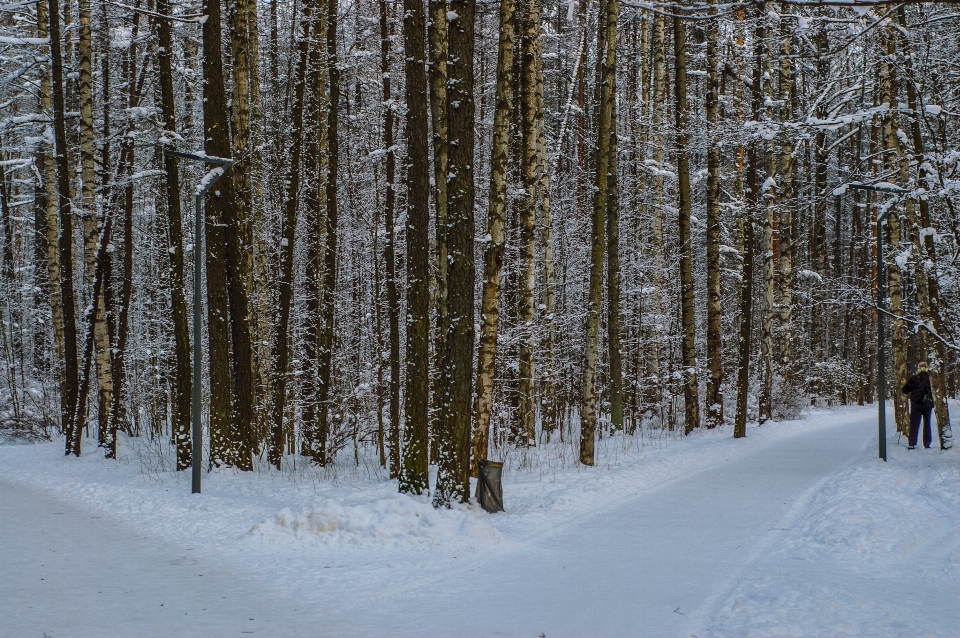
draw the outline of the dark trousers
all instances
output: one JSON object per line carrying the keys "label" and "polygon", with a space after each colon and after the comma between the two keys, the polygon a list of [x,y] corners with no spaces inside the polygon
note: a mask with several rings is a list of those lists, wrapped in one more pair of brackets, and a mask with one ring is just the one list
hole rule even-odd
{"label": "dark trousers", "polygon": [[910,419],[909,442],[909,446],[915,446],[917,442],[921,417],[923,418],[924,427],[923,432],[923,441],[925,447],[929,447],[932,443],[931,422],[931,414],[932,408],[925,408],[919,407],[915,404],[911,404]]}

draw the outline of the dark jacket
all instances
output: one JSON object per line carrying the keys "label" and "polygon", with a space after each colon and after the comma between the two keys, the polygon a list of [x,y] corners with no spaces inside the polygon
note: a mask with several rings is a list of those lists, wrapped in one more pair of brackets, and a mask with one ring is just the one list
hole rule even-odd
{"label": "dark jacket", "polygon": [[912,403],[917,404],[922,402],[923,398],[929,391],[932,396],[929,374],[926,372],[921,372],[910,377],[902,389],[902,394],[909,394]]}

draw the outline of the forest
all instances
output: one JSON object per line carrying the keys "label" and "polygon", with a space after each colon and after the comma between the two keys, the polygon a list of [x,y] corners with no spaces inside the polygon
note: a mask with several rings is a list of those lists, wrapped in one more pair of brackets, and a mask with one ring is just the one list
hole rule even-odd
{"label": "forest", "polygon": [[[404,493],[430,493],[437,507],[467,500],[478,460],[559,440],[575,447],[580,464],[593,465],[596,440],[660,430],[685,433],[732,423],[735,437],[746,436],[746,423],[795,418],[803,408],[894,401],[897,430],[906,431],[909,405],[900,388],[921,362],[930,362],[940,448],[953,446],[947,403],[960,387],[960,8],[956,2],[773,1],[305,0],[9,0],[0,5],[0,318],[0,428],[11,437],[63,438],[66,455],[99,452],[114,459],[122,437],[147,437],[167,445],[178,469],[190,467],[194,376],[200,377],[205,466],[248,469],[374,455]],[[233,160],[229,165],[183,160],[165,150]],[[875,387],[880,353],[887,357],[887,398]],[[196,222],[193,196],[215,179]],[[196,295],[202,304],[200,342],[192,340]]]}

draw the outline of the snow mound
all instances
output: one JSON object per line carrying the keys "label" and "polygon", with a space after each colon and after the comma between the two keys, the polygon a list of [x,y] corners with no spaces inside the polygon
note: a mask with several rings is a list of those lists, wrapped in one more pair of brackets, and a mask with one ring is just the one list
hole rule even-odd
{"label": "snow mound", "polygon": [[335,546],[405,546],[450,544],[495,545],[503,540],[501,533],[468,509],[435,509],[425,500],[398,494],[393,497],[351,506],[332,500],[327,500],[305,508],[298,515],[285,508],[251,529],[247,535],[272,544],[302,543]]}

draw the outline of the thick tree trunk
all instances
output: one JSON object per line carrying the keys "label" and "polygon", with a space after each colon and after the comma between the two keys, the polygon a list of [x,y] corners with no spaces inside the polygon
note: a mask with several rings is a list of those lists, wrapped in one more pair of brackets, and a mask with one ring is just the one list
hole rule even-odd
{"label": "thick tree trunk", "polygon": [[[765,144],[765,180],[760,188],[765,211],[763,229],[763,311],[761,327],[761,372],[762,376],[758,420],[762,423],[772,418],[773,384],[774,377],[773,352],[773,342],[774,294],[776,263],[775,230],[777,211],[777,159],[775,143],[772,139]],[[759,63],[762,73],[760,77],[764,98],[767,122],[773,120],[772,106],[773,96],[769,46],[766,41],[769,34],[763,23],[768,19],[765,13],[759,19],[757,30],[757,40],[763,42]]]}
{"label": "thick tree trunk", "polygon": [[404,453],[399,485],[400,492],[421,494],[429,489],[427,453],[428,439],[429,378],[425,371],[429,370],[429,167],[427,133],[428,125],[427,100],[427,81],[424,55],[426,30],[423,6],[419,0],[404,0],[403,30],[406,86],[405,95],[407,110],[405,135],[407,142],[406,164],[407,184],[407,211],[406,248],[407,260],[406,371],[404,394]]}
{"label": "thick tree trunk", "polygon": [[[386,239],[384,250],[384,259],[386,266],[387,305],[390,361],[389,396],[389,426],[386,433],[389,437],[390,463],[390,478],[398,478],[400,470],[400,394],[401,372],[400,331],[400,306],[397,282],[395,209],[396,177],[395,173],[396,157],[394,149],[394,110],[391,91],[392,87],[390,71],[391,40],[390,13],[386,0],[379,0],[380,24],[382,85],[384,110],[384,137],[386,182],[384,208]],[[383,451],[383,433],[381,433],[381,455]]]}
{"label": "thick tree trunk", "polygon": [[466,502],[469,497],[471,398],[473,374],[474,316],[474,204],[475,196],[474,173],[475,126],[474,84],[475,0],[454,0],[450,5],[448,38],[449,48],[447,103],[449,150],[446,235],[448,255],[447,283],[449,322],[444,339],[438,387],[440,411],[438,439],[439,450],[437,482],[434,498],[434,506],[449,506],[455,501]]}
{"label": "thick tree trunk", "polygon": [[[439,364],[444,358],[443,350],[449,323],[448,300],[448,258],[447,239],[449,139],[448,106],[447,92],[449,65],[448,55],[449,25],[447,0],[428,0],[429,19],[427,23],[428,51],[428,77],[430,92],[430,108],[433,156],[433,187],[435,209],[436,257],[435,289],[436,319],[434,338],[434,365],[431,378],[434,389],[434,400],[443,395],[439,391]],[[430,430],[435,431],[440,427],[441,406],[435,403]],[[433,448],[436,448],[436,435],[433,435]]]}
{"label": "thick tree trunk", "polygon": [[602,0],[598,21],[598,54],[597,70],[598,88],[597,138],[591,238],[590,271],[581,405],[580,410],[581,431],[579,461],[585,465],[593,465],[595,461],[594,454],[597,414],[596,397],[596,383],[600,314],[601,313],[606,220],[610,183],[611,137],[615,135],[614,110],[616,24],[617,8],[616,0]]}
{"label": "thick tree trunk", "polygon": [[73,234],[69,160],[66,140],[65,107],[59,7],[58,0],[48,0],[48,31],[50,40],[52,99],[57,190],[55,201],[59,212],[59,231],[55,239],[58,250],[60,297],[63,319],[64,369],[60,390],[61,398],[61,426],[65,434],[65,454],[80,456],[79,442],[83,424],[77,417],[84,417],[77,411],[79,374],[77,352],[76,314],[73,281]]}
{"label": "thick tree trunk", "polygon": [[255,403],[254,362],[249,299],[252,286],[252,237],[250,220],[252,207],[251,100],[250,76],[252,67],[259,62],[251,56],[247,0],[232,0],[229,4],[229,21],[233,83],[229,109],[232,129],[231,152],[236,161],[229,176],[233,192],[232,204],[224,208],[228,249],[227,268],[234,371],[234,415],[231,431],[237,467],[242,470],[252,470],[256,418],[254,413]]}
{"label": "thick tree trunk", "polygon": [[[793,245],[792,228],[797,209],[793,187],[794,183],[793,167],[795,162],[793,142],[789,129],[782,133],[779,170],[780,174],[780,257],[779,270],[781,295],[780,316],[780,335],[779,358],[784,387],[790,387],[792,380],[792,350],[793,334],[792,321],[793,299],[793,276],[792,267]],[[788,27],[784,26],[783,42],[781,46],[780,67],[780,96],[783,103],[781,110],[781,120],[786,123],[793,120],[793,106],[795,95],[795,73],[793,65],[792,33]],[[826,202],[826,193],[818,193],[820,201]]]}
{"label": "thick tree trunk", "polygon": [[[176,360],[176,370],[173,388],[173,400],[172,429],[177,452],[177,469],[182,470],[191,466],[191,432],[192,389],[191,348],[189,332],[189,320],[185,294],[184,250],[179,170],[179,163],[176,157],[165,157],[164,166],[166,174],[167,220],[170,266],[171,300],[173,314],[174,344]],[[156,23],[159,49],[158,56],[162,110],[163,130],[176,133],[175,95],[173,82],[172,59],[173,54],[172,27],[170,20],[160,18]],[[164,16],[171,14],[170,0],[157,0],[157,12]]]}
{"label": "thick tree trunk", "polygon": [[[513,110],[513,79],[516,8],[515,0],[501,0],[495,106],[492,135],[487,220],[487,235],[485,239],[481,307],[481,320],[474,408],[473,458],[476,462],[487,458],[493,393],[495,361],[497,352],[500,309],[500,283],[505,242],[506,186],[511,118]],[[476,475],[476,465],[472,464],[471,473]]]}
{"label": "thick tree trunk", "polygon": [[321,300],[324,248],[326,237],[326,184],[328,177],[328,109],[326,49],[326,7],[320,2],[314,2],[311,7],[311,24],[307,27],[310,31],[310,39],[305,92],[305,102],[308,114],[306,123],[302,128],[304,156],[301,181],[306,183],[304,195],[304,213],[306,218],[302,226],[306,248],[303,287],[306,320],[303,325],[302,376],[300,382],[301,406],[301,455],[312,457],[320,441],[320,433],[317,426],[318,404],[318,382],[321,372],[317,355],[320,347],[318,326],[322,323]]}
{"label": "thick tree trunk", "polygon": [[[42,178],[45,197],[45,204],[43,232],[45,237],[47,293],[49,297],[53,327],[55,360],[54,365],[61,390],[65,387],[66,379],[65,344],[65,330],[59,260],[59,222],[58,218],[59,206],[56,152],[56,148],[51,145],[52,156],[47,154],[46,147],[41,147],[36,156],[37,168]],[[43,111],[53,119],[52,74],[43,73],[40,78],[40,100]],[[37,5],[38,38],[45,39],[49,37],[48,18],[48,4],[41,0]],[[61,392],[61,408],[64,397]]]}
{"label": "thick tree trunk", "polygon": [[618,150],[617,121],[617,70],[616,66],[618,5],[617,0],[611,0],[610,4],[605,45],[609,53],[609,68],[605,69],[614,96],[611,106],[608,155],[608,187],[606,220],[607,294],[607,334],[609,377],[609,394],[611,427],[616,430],[623,430],[623,384],[621,342],[621,289],[621,280],[619,234]]}
{"label": "thick tree trunk", "polygon": [[540,346],[542,365],[540,375],[541,386],[540,409],[541,427],[547,441],[557,425],[556,366],[554,354],[555,334],[555,308],[556,286],[554,268],[553,223],[552,219],[550,170],[548,166],[544,87],[543,48],[542,38],[538,37],[534,45],[537,61],[535,65],[535,93],[536,99],[535,126],[537,134],[537,150],[539,183],[538,190],[540,237],[543,246],[542,265],[543,288],[541,324],[543,336]]}
{"label": "thick tree trunk", "polygon": [[686,77],[685,24],[681,18],[674,17],[675,85],[675,111],[677,135],[678,208],[679,216],[678,224],[680,259],[681,316],[682,332],[681,360],[683,365],[685,420],[685,434],[689,434],[700,425],[699,401],[696,354],[695,307],[692,267],[691,222],[691,192],[689,171],[687,90]]}
{"label": "thick tree trunk", "polygon": [[721,159],[720,154],[720,135],[717,127],[719,119],[719,85],[717,51],[718,41],[718,27],[715,21],[709,21],[706,27],[706,49],[707,83],[706,105],[707,137],[706,232],[707,303],[706,350],[708,376],[706,386],[706,427],[713,428],[723,424],[723,402],[722,387],[723,375],[722,352],[721,314],[720,242],[721,225],[719,204]]}
{"label": "thick tree trunk", "polygon": [[[232,433],[234,377],[235,373],[231,344],[230,302],[228,295],[228,259],[230,252],[227,246],[226,211],[234,202],[231,176],[229,172],[218,181],[216,189],[207,195],[205,222],[208,331],[210,455],[210,463],[217,466],[236,464],[237,454]],[[207,154],[218,157],[230,157],[231,147],[221,48],[221,17],[219,0],[205,0],[203,12],[208,18],[202,26],[203,46],[203,113],[204,149]],[[203,249],[198,240],[194,250]]]}
{"label": "thick tree trunk", "polygon": [[523,194],[518,206],[519,214],[519,256],[520,260],[518,334],[519,338],[518,399],[518,445],[535,446],[536,405],[534,352],[536,345],[535,314],[535,276],[536,214],[539,196],[539,187],[536,122],[537,103],[535,89],[537,59],[534,48],[540,31],[539,0],[521,0],[520,33],[521,50],[520,67],[521,155],[520,160]]}
{"label": "thick tree trunk", "polygon": [[339,132],[338,126],[340,93],[337,45],[338,15],[338,0],[327,0],[326,44],[327,50],[327,72],[329,96],[327,115],[327,150],[325,243],[322,248],[323,260],[323,271],[320,294],[320,322],[318,356],[319,360],[318,415],[318,433],[313,450],[314,458],[321,466],[329,462],[327,447],[329,432],[329,410],[331,399],[332,364],[334,340],[334,319],[338,256],[338,210]]}
{"label": "thick tree trunk", "polygon": [[749,368],[751,353],[753,290],[754,249],[755,239],[753,229],[753,218],[754,210],[758,203],[758,191],[757,176],[759,169],[756,151],[752,146],[748,154],[747,185],[750,195],[746,203],[747,209],[746,218],[743,222],[743,261],[740,288],[740,306],[736,411],[734,421],[734,438],[746,437],[747,404],[750,379]]}

